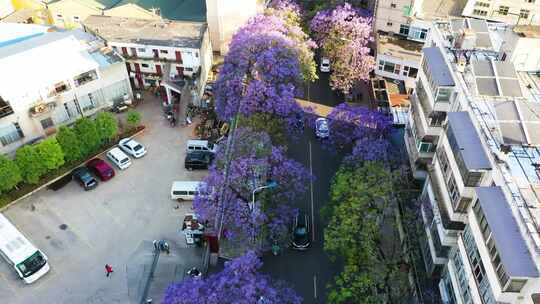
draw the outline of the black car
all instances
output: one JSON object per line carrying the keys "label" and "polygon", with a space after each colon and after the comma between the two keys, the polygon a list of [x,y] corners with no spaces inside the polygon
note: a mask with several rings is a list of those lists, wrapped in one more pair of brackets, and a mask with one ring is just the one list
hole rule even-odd
{"label": "black car", "polygon": [[91,175],[89,169],[85,167],[80,167],[75,169],[72,173],[73,177],[86,191],[91,190],[97,187],[98,183],[96,179]]}
{"label": "black car", "polygon": [[292,245],[293,249],[300,250],[306,250],[310,245],[310,229],[308,217],[304,214],[300,213],[295,217],[293,221],[292,238]]}
{"label": "black car", "polygon": [[189,170],[198,169],[208,169],[209,166],[212,160],[212,156],[208,153],[201,151],[193,151],[187,153],[185,159],[185,168]]}

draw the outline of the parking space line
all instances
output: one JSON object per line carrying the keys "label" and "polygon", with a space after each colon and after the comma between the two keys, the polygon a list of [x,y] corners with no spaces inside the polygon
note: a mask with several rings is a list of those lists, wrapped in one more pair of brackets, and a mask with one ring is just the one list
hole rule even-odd
{"label": "parking space line", "polygon": [[315,274],[313,277],[314,296],[314,299],[317,299],[317,278]]}

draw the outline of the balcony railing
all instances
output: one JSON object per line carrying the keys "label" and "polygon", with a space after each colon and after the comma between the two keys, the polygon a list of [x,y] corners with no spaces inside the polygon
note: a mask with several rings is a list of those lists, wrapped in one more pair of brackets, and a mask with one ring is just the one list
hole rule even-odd
{"label": "balcony railing", "polygon": [[[435,167],[432,165],[428,165],[428,173],[430,177],[431,183],[432,188],[435,196],[435,200],[438,212],[440,216],[441,223],[446,230],[450,230],[461,231],[465,228],[465,224],[461,223],[462,222],[451,221],[445,206],[444,205],[444,201],[443,190],[440,185],[443,181],[439,179],[435,171]],[[456,233],[448,232],[452,235]]]}

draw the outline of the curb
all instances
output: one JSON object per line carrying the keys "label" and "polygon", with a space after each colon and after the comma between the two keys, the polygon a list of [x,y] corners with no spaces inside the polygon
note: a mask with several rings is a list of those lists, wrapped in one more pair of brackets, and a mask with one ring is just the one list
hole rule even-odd
{"label": "curb", "polygon": [[[82,165],[88,160],[106,153],[107,150],[117,145],[118,143],[115,144],[115,145],[108,148],[104,151],[97,154],[93,155],[82,162],[77,164],[78,165],[73,166],[73,168],[67,172],[55,178],[40,186],[18,198],[12,201],[6,205],[0,208],[0,212],[3,212],[17,203],[22,200],[30,196],[46,187],[67,175],[70,174],[73,169]],[[129,138],[138,136],[142,134],[143,134],[146,129],[146,125],[142,130],[138,131],[130,136],[131,137]]]}

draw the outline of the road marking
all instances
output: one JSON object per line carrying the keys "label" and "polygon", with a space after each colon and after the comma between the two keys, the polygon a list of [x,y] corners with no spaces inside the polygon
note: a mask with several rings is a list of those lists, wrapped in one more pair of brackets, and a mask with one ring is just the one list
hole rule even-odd
{"label": "road marking", "polygon": [[[313,178],[311,178],[310,185],[311,206],[311,210],[312,236],[312,240],[314,243],[315,239],[315,230],[314,211],[314,207]],[[313,177],[312,157],[312,150],[311,139],[309,142],[309,152],[310,172],[310,176]]]}
{"label": "road marking", "polygon": [[317,299],[317,278],[315,274],[313,277],[314,296],[314,298]]}

